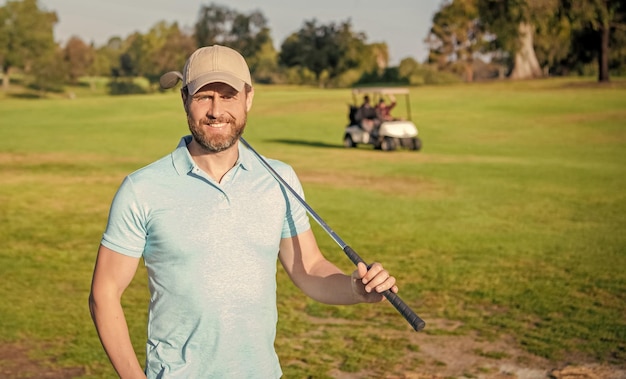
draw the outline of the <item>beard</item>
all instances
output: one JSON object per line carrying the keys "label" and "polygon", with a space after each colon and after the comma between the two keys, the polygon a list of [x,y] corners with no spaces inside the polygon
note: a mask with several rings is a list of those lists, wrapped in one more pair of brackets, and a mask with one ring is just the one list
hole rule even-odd
{"label": "beard", "polygon": [[[188,123],[190,131],[194,139],[206,152],[215,153],[223,151],[233,146],[242,134],[245,128],[247,120],[247,116],[245,114],[241,120],[236,120],[232,118],[226,118],[212,119],[204,118],[199,121],[199,124],[194,123],[188,115]],[[218,134],[210,135],[207,131],[206,125],[213,123],[228,123],[229,133],[225,134]]]}

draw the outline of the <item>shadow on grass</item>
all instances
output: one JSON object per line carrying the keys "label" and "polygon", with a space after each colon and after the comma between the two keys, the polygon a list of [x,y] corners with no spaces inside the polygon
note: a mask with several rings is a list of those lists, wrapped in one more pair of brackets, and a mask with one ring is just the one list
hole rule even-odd
{"label": "shadow on grass", "polygon": [[40,95],[41,94],[31,93],[10,93],[12,94],[7,94],[7,98],[8,97],[19,99],[42,99],[46,98]]}
{"label": "shadow on grass", "polygon": [[295,145],[314,147],[328,148],[345,149],[345,147],[341,144],[330,144],[322,142],[314,141],[301,140],[281,139],[269,139],[264,142],[271,142],[284,144]]}

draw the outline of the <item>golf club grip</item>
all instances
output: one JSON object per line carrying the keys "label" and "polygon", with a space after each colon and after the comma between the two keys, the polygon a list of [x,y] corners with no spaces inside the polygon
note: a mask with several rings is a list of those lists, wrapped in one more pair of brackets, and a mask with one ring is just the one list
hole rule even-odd
{"label": "golf club grip", "polygon": [[[425,326],[425,321],[420,318],[399,296],[390,290],[387,290],[382,293],[386,298],[407,321],[414,329],[416,331],[422,330]],[[360,262],[363,262],[369,269],[369,266],[351,247],[346,245],[343,250],[352,262],[356,265]]]}
{"label": "golf club grip", "polygon": [[386,298],[406,320],[413,327],[415,331],[421,331],[425,326],[425,321],[420,318],[398,295],[389,290],[387,290],[382,293]]}

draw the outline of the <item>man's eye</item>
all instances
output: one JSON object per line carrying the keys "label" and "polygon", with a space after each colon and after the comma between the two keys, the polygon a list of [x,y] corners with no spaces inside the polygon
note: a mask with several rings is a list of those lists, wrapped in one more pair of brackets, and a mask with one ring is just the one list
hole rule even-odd
{"label": "man's eye", "polygon": [[208,96],[198,96],[193,99],[197,102],[202,102],[207,101],[211,98]]}

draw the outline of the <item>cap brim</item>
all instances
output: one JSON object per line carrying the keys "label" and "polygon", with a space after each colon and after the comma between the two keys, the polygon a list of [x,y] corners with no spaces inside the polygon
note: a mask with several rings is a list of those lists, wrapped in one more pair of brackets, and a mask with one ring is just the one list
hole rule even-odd
{"label": "cap brim", "polygon": [[189,94],[195,94],[199,89],[208,84],[218,82],[224,83],[230,86],[239,92],[243,90],[245,86],[245,82],[238,78],[233,75],[226,72],[211,72],[200,76],[188,84],[187,86]]}
{"label": "cap brim", "polygon": [[177,71],[171,71],[166,73],[161,76],[159,82],[162,89],[169,89],[175,87],[178,82],[183,80],[183,77],[181,73]]}

